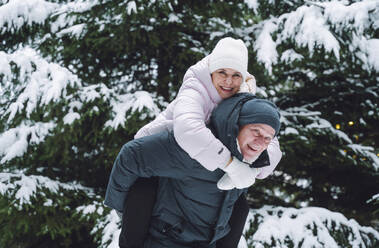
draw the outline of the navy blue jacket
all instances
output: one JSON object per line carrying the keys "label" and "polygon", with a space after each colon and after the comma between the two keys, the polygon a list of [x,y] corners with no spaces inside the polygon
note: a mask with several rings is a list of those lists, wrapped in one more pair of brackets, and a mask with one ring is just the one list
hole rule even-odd
{"label": "navy blue jacket", "polygon": [[[151,238],[144,247],[167,247],[171,246],[180,247],[215,247],[215,242],[227,234],[230,229],[228,224],[235,202],[245,190],[234,189],[227,191],[222,191],[217,188],[217,182],[224,174],[223,170],[208,171],[195,160],[191,159],[188,155],[177,143],[172,132],[164,132],[154,135],[148,136],[128,142],[123,146],[114,163],[106,193],[105,204],[121,212],[128,191],[138,177],[151,177],[156,176],[160,177],[156,204],[154,208],[150,232]],[[249,94],[239,94],[224,101],[212,112],[210,129],[230,150],[232,154],[242,160],[242,155],[237,148],[236,139],[239,130],[238,123],[239,110],[244,102],[254,97]],[[267,165],[268,157],[266,152],[265,159],[258,159],[254,164],[255,168]],[[162,241],[154,244],[153,239]]]}

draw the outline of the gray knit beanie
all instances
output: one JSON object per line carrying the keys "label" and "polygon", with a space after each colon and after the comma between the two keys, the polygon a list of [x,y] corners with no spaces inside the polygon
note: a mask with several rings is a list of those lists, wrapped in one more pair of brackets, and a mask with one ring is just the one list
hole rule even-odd
{"label": "gray knit beanie", "polygon": [[241,109],[238,123],[240,127],[241,126],[249,124],[266,124],[272,127],[275,131],[275,137],[278,133],[280,128],[280,114],[275,104],[267,100],[261,99],[253,99],[244,103]]}

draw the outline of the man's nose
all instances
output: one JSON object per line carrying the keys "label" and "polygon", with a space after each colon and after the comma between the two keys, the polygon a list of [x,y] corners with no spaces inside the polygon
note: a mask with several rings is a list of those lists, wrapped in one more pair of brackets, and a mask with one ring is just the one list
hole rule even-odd
{"label": "man's nose", "polygon": [[260,148],[264,147],[265,143],[264,138],[263,136],[256,137],[256,141],[255,139],[257,145],[259,145],[259,149]]}

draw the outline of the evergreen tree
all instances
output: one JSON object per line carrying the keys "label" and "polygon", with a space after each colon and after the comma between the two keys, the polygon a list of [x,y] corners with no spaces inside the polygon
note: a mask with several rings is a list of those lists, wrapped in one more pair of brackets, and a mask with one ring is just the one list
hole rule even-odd
{"label": "evergreen tree", "polygon": [[[131,139],[140,127],[153,119],[175,96],[187,68],[209,53],[219,39],[225,36],[244,39],[249,48],[249,72],[256,76],[260,95],[275,101],[281,109],[283,124],[280,141],[284,156],[274,175],[254,185],[248,193],[251,206],[258,209],[251,212],[249,229],[246,234],[248,245],[265,247],[322,246],[327,241],[334,241],[335,247],[358,246],[375,247],[379,239],[378,231],[361,225],[372,225],[371,220],[379,220],[377,209],[378,199],[378,132],[375,125],[378,121],[378,35],[379,1],[322,1],[318,2],[257,0],[233,1],[192,1],[174,0],[150,1],[92,0],[88,1],[2,0],[0,4],[0,208],[0,246],[21,247],[102,247],[116,245],[120,224],[116,214],[103,206],[105,190],[113,162],[122,145]],[[301,233],[266,231],[274,215],[277,219],[274,225],[286,225],[286,215],[306,231]],[[340,212],[349,218],[357,219],[359,224],[327,209]],[[306,206],[318,206],[324,208],[303,208]],[[314,238],[306,237],[311,232]]]}
{"label": "evergreen tree", "polygon": [[[326,207],[335,211],[339,211],[364,223],[369,224],[376,206],[372,203],[367,203],[377,192],[375,185],[379,182],[377,174],[379,164],[377,144],[378,134],[374,127],[378,120],[377,110],[378,106],[376,99],[379,92],[378,77],[378,61],[373,56],[377,55],[378,35],[375,25],[375,21],[379,15],[378,8],[378,1],[362,1],[345,4],[335,1],[320,3],[308,3],[305,7],[299,2],[285,8],[274,17],[267,19],[262,29],[254,33],[257,47],[257,56],[268,72],[266,92],[274,91],[276,102],[281,107],[285,126],[280,139],[285,156],[280,165],[281,173],[277,173],[273,179],[272,193],[278,188],[285,196],[271,198],[273,203],[287,199],[283,203],[295,206],[309,205]],[[274,6],[264,2],[260,7],[266,9]],[[258,50],[267,46],[268,50]],[[267,182],[262,182],[266,188]]]}

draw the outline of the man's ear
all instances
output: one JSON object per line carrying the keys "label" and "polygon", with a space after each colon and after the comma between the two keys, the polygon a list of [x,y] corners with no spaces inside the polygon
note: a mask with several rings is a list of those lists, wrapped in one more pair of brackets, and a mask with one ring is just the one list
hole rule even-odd
{"label": "man's ear", "polygon": [[257,168],[266,167],[264,166],[269,166],[270,164],[270,162],[267,150],[266,148],[252,164],[252,167]]}

